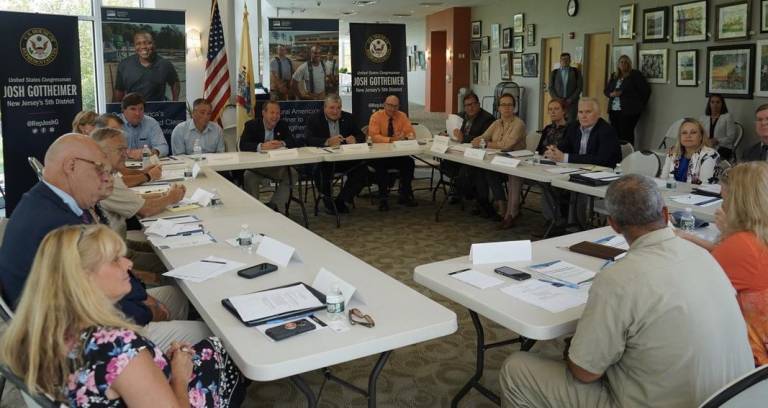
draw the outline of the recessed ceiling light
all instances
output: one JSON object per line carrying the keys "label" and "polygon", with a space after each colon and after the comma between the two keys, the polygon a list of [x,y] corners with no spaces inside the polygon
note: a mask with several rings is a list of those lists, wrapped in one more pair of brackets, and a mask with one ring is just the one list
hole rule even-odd
{"label": "recessed ceiling light", "polygon": [[439,6],[445,3],[441,2],[420,2],[419,5],[423,7],[428,7]]}
{"label": "recessed ceiling light", "polygon": [[352,16],[358,14],[358,12],[356,11],[345,11],[341,13],[344,16]]}
{"label": "recessed ceiling light", "polygon": [[354,0],[353,2],[353,6],[354,5],[362,7],[376,4],[376,0]]}
{"label": "recessed ceiling light", "polygon": [[398,18],[409,17],[413,15],[410,13],[394,13],[393,16]]}

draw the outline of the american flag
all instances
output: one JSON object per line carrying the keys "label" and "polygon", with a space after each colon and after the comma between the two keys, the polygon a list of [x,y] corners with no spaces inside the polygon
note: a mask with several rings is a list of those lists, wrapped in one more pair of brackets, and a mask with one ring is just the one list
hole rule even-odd
{"label": "american flag", "polygon": [[231,95],[231,90],[229,78],[228,64],[222,26],[218,4],[218,0],[214,0],[211,17],[211,21],[208,40],[208,49],[205,74],[205,83],[204,96],[211,104],[213,108],[211,118],[214,121],[218,120],[221,113],[228,102]]}

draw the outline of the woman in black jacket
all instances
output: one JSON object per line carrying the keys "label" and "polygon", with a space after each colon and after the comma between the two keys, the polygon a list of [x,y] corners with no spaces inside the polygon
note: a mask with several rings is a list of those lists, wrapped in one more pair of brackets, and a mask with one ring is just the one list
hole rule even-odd
{"label": "woman in black jacket", "polygon": [[611,125],[615,128],[620,139],[634,144],[634,129],[648,101],[651,91],[647,81],[641,72],[632,68],[631,60],[625,54],[618,59],[617,70],[611,77],[604,90],[605,96],[609,98],[608,111]]}

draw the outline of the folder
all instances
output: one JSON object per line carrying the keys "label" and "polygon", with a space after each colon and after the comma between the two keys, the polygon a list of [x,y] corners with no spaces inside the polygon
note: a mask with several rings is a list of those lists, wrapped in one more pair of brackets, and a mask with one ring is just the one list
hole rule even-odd
{"label": "folder", "polygon": [[607,260],[614,261],[622,256],[627,251],[617,248],[588,241],[582,241],[569,247],[570,251]]}
{"label": "folder", "polygon": [[317,307],[304,309],[294,310],[287,312],[248,321],[243,320],[237,310],[231,302],[229,298],[225,298],[221,300],[222,305],[239,320],[246,326],[251,327],[260,325],[277,320],[282,320],[301,316],[316,311],[325,309],[326,298],[324,294],[308,285],[302,282],[297,282],[252,293],[266,292],[271,290],[285,288],[298,285],[302,285],[313,295],[319,300],[322,305]]}

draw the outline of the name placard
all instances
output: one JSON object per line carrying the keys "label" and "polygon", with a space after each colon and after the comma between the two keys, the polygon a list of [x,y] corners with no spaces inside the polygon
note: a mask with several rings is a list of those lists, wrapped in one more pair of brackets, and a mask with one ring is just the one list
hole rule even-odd
{"label": "name placard", "polygon": [[362,153],[369,152],[370,148],[366,143],[357,143],[353,144],[342,144],[341,149],[342,153]]}
{"label": "name placard", "polygon": [[507,157],[499,156],[495,156],[491,162],[493,164],[509,167],[515,168],[516,167],[520,164],[521,160]]}
{"label": "name placard", "polygon": [[267,152],[270,159],[282,159],[293,158],[298,157],[298,149],[280,149],[276,150],[270,150]]}
{"label": "name placard", "polygon": [[445,136],[435,136],[430,151],[440,153],[445,153],[449,146],[449,138]]}
{"label": "name placard", "polygon": [[393,143],[395,149],[398,150],[404,150],[408,149],[409,150],[419,149],[418,141],[416,140],[398,140]]}
{"label": "name placard", "polygon": [[484,149],[471,148],[467,148],[464,152],[464,157],[477,160],[483,160],[485,156],[486,152]]}

